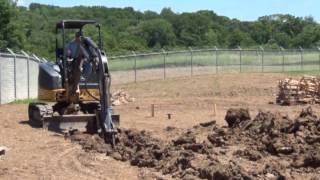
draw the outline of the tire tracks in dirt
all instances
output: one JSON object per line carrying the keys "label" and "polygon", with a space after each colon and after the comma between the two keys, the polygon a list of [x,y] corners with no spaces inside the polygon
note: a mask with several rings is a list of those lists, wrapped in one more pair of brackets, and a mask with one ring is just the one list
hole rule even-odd
{"label": "tire tracks in dirt", "polygon": [[[93,180],[100,179],[104,180],[113,179],[138,179],[139,173],[141,173],[139,169],[131,167],[130,164],[117,161],[110,157],[108,157],[104,154],[92,152],[87,152],[81,148],[78,144],[66,142],[68,143],[60,144],[54,143],[49,146],[55,150],[56,154],[48,158],[48,161],[46,165],[48,170],[53,174],[44,178],[45,179],[80,179]],[[128,170],[124,172],[123,169]],[[55,144],[58,146],[53,147]]]}
{"label": "tire tracks in dirt", "polygon": [[90,153],[83,152],[80,148],[72,144],[65,147],[64,146],[64,150],[53,156],[55,157],[50,159],[48,163],[48,167],[50,167],[50,169],[54,169],[55,173],[59,174],[56,176],[58,176],[62,175],[63,176],[58,178],[66,178],[87,179],[106,179],[102,174],[102,173],[98,171],[96,167],[89,162],[89,158],[91,160],[89,156],[94,156],[94,154]]}

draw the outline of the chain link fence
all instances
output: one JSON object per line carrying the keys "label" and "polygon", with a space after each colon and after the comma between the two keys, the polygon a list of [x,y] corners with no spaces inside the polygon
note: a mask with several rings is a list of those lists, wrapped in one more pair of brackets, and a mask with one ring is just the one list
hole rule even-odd
{"label": "chain link fence", "polygon": [[239,47],[236,49],[219,49],[216,47],[213,48],[205,49],[194,49],[190,48],[186,50],[172,51],[165,51],[165,50],[149,53],[142,53],[132,52],[129,54],[109,57],[110,63],[110,67],[113,77],[113,82],[118,83],[133,82],[156,79],[164,79],[173,77],[225,73],[256,73],[302,71],[309,71],[320,70],[320,49],[286,49],[282,48],[278,49],[263,49],[262,47],[258,49],[242,49]]}
{"label": "chain link fence", "polygon": [[[186,50],[170,51],[162,50],[158,52],[144,53],[131,52],[130,54],[122,55],[114,55],[109,57],[109,63],[112,74],[114,84],[119,84],[149,80],[170,78],[175,77],[192,76],[209,74],[230,73],[256,73],[300,71],[311,71],[320,70],[320,49],[292,49],[266,50],[262,48],[256,49],[241,49],[240,47],[236,49],[219,49],[215,47],[206,49],[194,49],[190,48]],[[9,49],[0,51],[0,104],[8,103],[16,100],[37,98],[38,92],[38,83],[39,63],[48,61],[46,59],[40,58],[33,54],[27,53],[23,51],[15,52]]]}
{"label": "chain link fence", "polygon": [[38,94],[38,73],[39,71],[38,64],[47,60],[43,59],[39,59],[36,55],[32,54],[32,55],[25,52],[24,51],[16,52],[10,49],[0,50],[0,104],[4,104],[12,102],[16,100],[37,98]]}

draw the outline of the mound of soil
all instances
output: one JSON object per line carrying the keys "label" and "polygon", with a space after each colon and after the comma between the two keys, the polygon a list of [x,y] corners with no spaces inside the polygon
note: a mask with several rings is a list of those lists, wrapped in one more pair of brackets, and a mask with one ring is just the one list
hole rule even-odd
{"label": "mound of soil", "polygon": [[[220,127],[213,121],[199,124],[181,134],[172,140],[166,141],[154,138],[150,132],[127,129],[119,129],[117,137],[117,144],[114,149],[103,141],[98,135],[92,135],[80,133],[75,133],[69,136],[71,140],[82,145],[85,150],[105,153],[117,160],[130,162],[131,166],[146,167],[173,177],[181,179],[195,179],[199,178],[206,179],[294,179],[304,177],[320,177],[320,121],[310,108],[304,110],[293,120],[279,114],[275,114],[270,112],[260,111],[254,119],[250,118],[249,109],[231,109],[227,112],[226,120],[230,127]],[[178,131],[174,128],[170,128],[170,131]]]}
{"label": "mound of soil", "polygon": [[[165,174],[171,174],[174,178],[193,179],[191,178],[217,179],[244,178],[249,177],[240,166],[233,165],[231,162],[225,165],[213,156],[213,150],[211,145],[205,142],[197,142],[196,137],[192,130],[185,133],[170,142],[164,142],[151,137],[150,134],[144,131],[130,130],[125,130],[121,129],[118,134],[118,144],[114,149],[109,145],[104,143],[103,139],[96,135],[83,134],[79,132],[74,133],[70,137],[71,141],[78,142],[86,151],[93,151],[107,154],[117,160],[124,161],[129,161],[131,165],[135,166],[152,168]],[[209,123],[204,126],[209,127],[214,126],[214,123]]]}
{"label": "mound of soil", "polygon": [[251,119],[249,112],[249,111],[250,110],[241,108],[239,109],[229,109],[226,114],[225,119],[229,127],[236,127],[240,125],[243,121],[246,121]]}
{"label": "mound of soil", "polygon": [[[278,156],[283,155],[292,159],[291,163],[291,167],[305,167],[320,168],[320,122],[316,115],[312,111],[311,106],[303,110],[295,120],[291,120],[286,117],[281,117],[274,113],[260,111],[254,119],[248,121],[240,127],[233,129],[234,133],[244,136],[240,141],[244,140],[243,144],[251,144],[251,149],[255,149],[261,152],[267,153]],[[256,158],[252,156],[251,151],[245,150],[247,151],[241,151],[236,154],[252,160],[256,160]]]}

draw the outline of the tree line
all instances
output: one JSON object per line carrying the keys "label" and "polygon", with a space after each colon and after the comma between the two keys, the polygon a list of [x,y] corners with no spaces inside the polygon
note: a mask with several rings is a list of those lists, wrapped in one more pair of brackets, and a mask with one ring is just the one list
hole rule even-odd
{"label": "tree line", "polygon": [[[287,14],[276,14],[261,17],[254,21],[242,21],[219,15],[212,11],[199,11],[191,13],[175,13],[169,8],[165,8],[159,13],[148,11],[143,12],[137,11],[130,7],[124,8],[111,8],[100,6],[86,6],[62,7],[33,3],[26,7],[17,6],[12,0],[0,0],[0,48],[24,49],[44,57],[53,58],[55,49],[55,26],[57,22],[63,19],[92,19],[97,21],[102,24],[102,30],[104,46],[107,52],[116,53],[120,53],[130,51],[144,51],[163,48],[166,49],[196,47],[211,47],[215,46],[223,48],[236,48],[240,46],[244,48],[256,48],[260,46],[267,48],[279,48],[280,46],[284,48],[314,48],[320,45],[320,25],[311,17],[297,17]],[[90,27],[86,33],[91,36],[98,36]]]}

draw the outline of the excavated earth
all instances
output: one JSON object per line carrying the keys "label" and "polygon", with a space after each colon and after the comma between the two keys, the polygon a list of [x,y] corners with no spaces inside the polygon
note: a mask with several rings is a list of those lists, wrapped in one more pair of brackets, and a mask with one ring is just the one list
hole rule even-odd
{"label": "excavated earth", "polygon": [[261,111],[252,119],[248,109],[229,109],[225,117],[228,126],[218,126],[215,121],[200,124],[183,131],[170,127],[166,128],[167,133],[176,135],[166,140],[154,138],[152,134],[146,131],[139,131],[131,129],[118,129],[117,144],[114,149],[109,145],[104,143],[104,140],[97,135],[93,135],[77,132],[70,133],[67,137],[72,141],[81,144],[84,150],[92,152],[103,153],[120,161],[127,161],[133,166],[137,166],[143,168],[150,168],[150,170],[179,179],[284,179],[319,179],[320,175],[320,120],[310,107],[302,110],[295,119],[291,119],[287,116],[279,113],[274,113]]}

